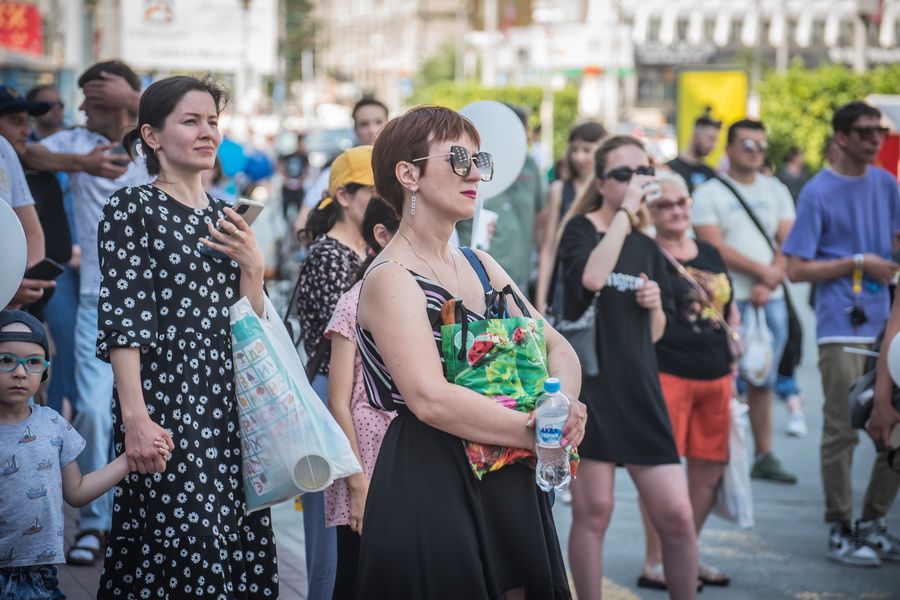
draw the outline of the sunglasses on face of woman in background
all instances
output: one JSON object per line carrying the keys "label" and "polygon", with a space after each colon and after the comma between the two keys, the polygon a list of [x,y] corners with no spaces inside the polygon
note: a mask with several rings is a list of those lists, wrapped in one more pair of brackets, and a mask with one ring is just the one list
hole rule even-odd
{"label": "sunglasses on face of woman in background", "polygon": [[628,182],[636,174],[638,175],[651,176],[655,175],[655,168],[651,166],[642,166],[635,168],[624,166],[608,170],[604,175],[604,179],[613,179],[620,182]]}
{"label": "sunglasses on face of woman in background", "polygon": [[661,198],[653,202],[648,205],[651,210],[663,212],[670,210],[677,206],[679,209],[684,210],[692,205],[692,199],[688,196],[683,196],[673,200],[666,198]]}
{"label": "sunglasses on face of woman in background", "polygon": [[471,156],[466,148],[459,146],[450,146],[450,152],[413,159],[413,163],[434,158],[448,157],[453,171],[457,176],[463,177],[467,177],[471,170],[473,164],[478,168],[480,175],[480,180],[486,182],[491,181],[494,169],[494,162],[491,154],[487,152],[478,152]]}

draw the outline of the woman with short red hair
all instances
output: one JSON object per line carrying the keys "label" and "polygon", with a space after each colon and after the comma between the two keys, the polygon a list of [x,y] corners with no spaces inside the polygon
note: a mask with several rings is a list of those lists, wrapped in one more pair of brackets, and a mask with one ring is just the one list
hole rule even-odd
{"label": "woman with short red hair", "polygon": [[[480,137],[471,122],[446,107],[417,107],[388,123],[376,138],[373,155],[376,190],[402,216],[398,233],[377,258],[365,277],[359,304],[357,341],[362,359],[367,393],[372,404],[399,413],[386,433],[370,485],[359,561],[358,588],[368,598],[539,598],[566,599],[571,597],[547,494],[536,488],[533,470],[521,464],[508,465],[477,480],[470,469],[461,440],[528,449],[535,447],[529,414],[509,410],[489,398],[445,381],[440,350],[441,306],[450,299],[463,299],[470,321],[484,318],[488,303],[477,270],[484,270],[495,290],[510,286],[522,296],[508,275],[489,255],[477,251],[471,265],[461,251],[448,244],[457,221],[474,217],[477,185],[492,178],[493,158],[479,150]],[[561,378],[567,397],[577,399],[581,380],[577,357],[561,336],[548,326],[546,332],[550,375]],[[585,405],[573,400],[563,435],[567,444],[578,445],[583,435]]]}

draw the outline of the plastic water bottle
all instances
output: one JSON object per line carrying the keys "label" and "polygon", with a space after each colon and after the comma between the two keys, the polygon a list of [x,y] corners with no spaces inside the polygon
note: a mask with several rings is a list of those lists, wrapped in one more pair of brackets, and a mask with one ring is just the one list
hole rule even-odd
{"label": "plastic water bottle", "polygon": [[544,492],[553,488],[560,492],[567,487],[571,479],[567,448],[560,446],[563,429],[569,413],[569,401],[560,391],[560,381],[556,378],[547,378],[544,383],[544,392],[536,403],[535,416],[536,453],[537,457],[536,474],[536,483]]}

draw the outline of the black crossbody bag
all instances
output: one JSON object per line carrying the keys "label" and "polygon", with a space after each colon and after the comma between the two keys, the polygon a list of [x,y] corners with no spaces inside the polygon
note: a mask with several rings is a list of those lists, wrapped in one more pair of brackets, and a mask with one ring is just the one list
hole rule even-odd
{"label": "black crossbody bag", "polygon": [[[778,373],[791,376],[802,359],[803,331],[787,286],[783,281],[782,283],[788,316],[788,339],[779,366]],[[716,179],[729,189],[742,206],[753,223],[766,241],[773,253],[777,253],[777,249],[774,243],[751,208],[735,187],[723,177],[717,176]]]}

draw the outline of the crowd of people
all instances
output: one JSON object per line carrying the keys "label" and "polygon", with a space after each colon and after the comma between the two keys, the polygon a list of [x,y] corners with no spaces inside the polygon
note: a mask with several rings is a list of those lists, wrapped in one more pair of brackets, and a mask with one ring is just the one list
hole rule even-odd
{"label": "crowd of people", "polygon": [[[446,107],[417,106],[392,119],[384,103],[364,97],[352,111],[357,142],[313,177],[302,146],[281,160],[283,213],[304,252],[289,310],[298,317],[309,382],[349,439],[363,471],[302,498],[309,598],[572,598],[552,503],[571,503],[568,563],[578,598],[601,598],[605,537],[612,518],[616,467],[624,466],[638,490],[647,546],[637,585],[692,599],[704,585],[728,586],[732,575],[700,560],[698,541],[729,460],[733,397],[747,402],[753,442],[752,477],[785,485],[798,480],[773,452],[774,397],[786,401],[789,435],[807,435],[802,393],[796,380],[798,334],[787,280],[812,282],[824,401],[821,457],[828,558],[847,565],[871,566],[900,558],[900,541],[884,525],[900,484],[900,472],[879,452],[859,520],[854,519],[849,470],[859,435],[850,424],[847,389],[865,371],[864,358],[843,348],[871,349],[882,330],[900,330],[900,303],[888,321],[900,239],[900,197],[896,179],[873,164],[885,135],[878,110],[859,101],[835,109],[826,168],[810,178],[797,149],[776,176],[766,173],[767,128],[751,118],[724,126],[708,111],[697,119],[690,142],[670,164],[654,164],[641,140],[586,122],[574,127],[550,185],[530,156],[513,185],[484,204],[498,215],[488,251],[470,249],[478,185],[492,179],[495,158],[480,149],[480,134],[468,119]],[[25,277],[0,318],[0,596],[59,597],[55,564],[103,565],[98,598],[267,598],[279,594],[276,546],[269,509],[246,513],[228,309],[243,296],[263,319],[266,265],[252,228],[212,188],[227,94],[212,80],[175,75],[142,88],[138,75],[120,61],[106,61],[80,75],[86,126],[64,129],[59,91],[46,85],[23,94],[0,85],[0,194],[23,224],[29,265],[60,264],[57,277]],[[578,449],[580,464],[569,493],[547,494],[535,485],[534,469],[520,462],[474,477],[461,441],[534,450],[533,417],[445,379],[441,343],[442,311],[461,302],[465,321],[544,314],[547,366],[571,402],[560,445]],[[880,361],[869,432],[882,449],[900,422],[884,360]],[[741,371],[741,332],[745,315],[766,327],[770,367],[759,378]],[[63,500],[80,507],[74,543],[63,549]],[[579,323],[588,336],[577,343],[550,325]],[[705,162],[724,134],[726,160],[718,171]],[[491,300],[498,292],[516,299],[498,316]],[[49,374],[45,406],[33,400]]]}

